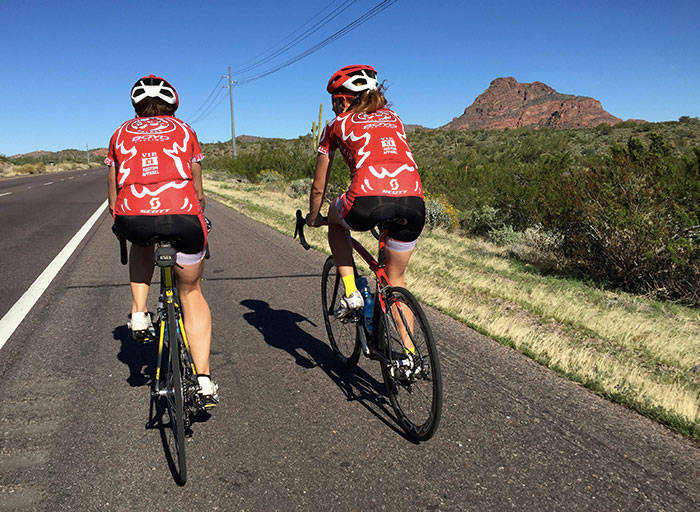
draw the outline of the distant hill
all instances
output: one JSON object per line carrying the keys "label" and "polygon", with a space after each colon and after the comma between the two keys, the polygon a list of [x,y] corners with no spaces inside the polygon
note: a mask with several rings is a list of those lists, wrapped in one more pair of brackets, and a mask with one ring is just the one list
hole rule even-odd
{"label": "distant hill", "polygon": [[422,130],[429,130],[431,129],[418,124],[404,124],[405,131],[406,133],[410,133],[414,131],[419,129]]}
{"label": "distant hill", "polygon": [[42,150],[36,150],[38,151],[34,151],[27,153],[23,154],[19,154],[10,156],[10,158],[20,158],[24,157],[33,158],[39,158],[45,155],[47,155],[51,154],[50,152]]}
{"label": "distant hill", "polygon": [[[61,151],[53,152],[39,150],[27,153],[14,155],[8,158],[10,158],[18,160],[23,159],[27,160],[48,161],[85,160],[85,150],[71,149],[66,149]],[[95,148],[90,150],[89,149],[91,156],[99,157],[103,158],[107,156],[108,148]]]}
{"label": "distant hill", "polygon": [[603,110],[599,101],[592,98],[560,93],[542,82],[520,83],[512,77],[494,79],[488,88],[458,117],[440,128],[444,129],[465,130],[514,128],[531,126],[536,127],[575,128],[596,126],[602,124],[613,125],[623,121]]}

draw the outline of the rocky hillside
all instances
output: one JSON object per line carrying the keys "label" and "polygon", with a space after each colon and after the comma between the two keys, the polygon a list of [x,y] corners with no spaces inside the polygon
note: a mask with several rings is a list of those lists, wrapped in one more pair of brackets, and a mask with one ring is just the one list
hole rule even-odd
{"label": "rocky hillside", "polygon": [[520,83],[512,77],[494,79],[487,90],[477,97],[473,104],[466,108],[463,114],[441,128],[446,129],[466,130],[515,128],[527,126],[547,126],[559,128],[592,127],[601,124],[614,125],[622,120],[604,111],[599,101],[592,98],[559,93],[542,82]]}

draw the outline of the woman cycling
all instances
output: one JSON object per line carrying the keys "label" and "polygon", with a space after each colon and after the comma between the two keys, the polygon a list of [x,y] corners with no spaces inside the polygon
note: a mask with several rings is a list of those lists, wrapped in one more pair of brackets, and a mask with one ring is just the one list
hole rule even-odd
{"label": "woman cycling", "polygon": [[214,407],[218,402],[217,386],[211,381],[209,363],[211,335],[211,313],[200,286],[207,232],[203,211],[204,205],[201,164],[203,157],[195,132],[184,122],[173,116],[179,105],[176,90],[163,78],[152,75],[139,79],[131,89],[131,100],[137,116],[123,123],[111,138],[106,163],[109,167],[108,180],[108,199],[116,231],[131,242],[129,269],[132,298],[131,318],[128,324],[134,338],[143,341],[156,335],[147,308],[148,292],[154,269],[154,248],[151,242],[155,235],[173,240],[177,252],[176,282],[184,314],[184,323],[197,373],[203,401],[206,407]]}
{"label": "woman cycling", "polygon": [[333,74],[326,88],[332,96],[333,111],[337,115],[324,129],[318,150],[315,176],[310,196],[310,212],[307,216],[307,224],[312,227],[323,226],[324,220],[319,214],[326,188],[335,150],[339,149],[351,172],[351,182],[348,190],[331,204],[328,214],[328,240],[338,271],[344,284],[345,294],[335,314],[339,317],[348,315],[351,311],[363,307],[363,299],[356,287],[352,262],[352,249],[349,230],[366,231],[383,220],[388,231],[385,259],[387,275],[393,286],[404,286],[405,270],[425,221],[425,208],[421,183],[401,119],[386,106],[387,101],[377,80],[374,67],[366,65],[351,65],[343,68]]}

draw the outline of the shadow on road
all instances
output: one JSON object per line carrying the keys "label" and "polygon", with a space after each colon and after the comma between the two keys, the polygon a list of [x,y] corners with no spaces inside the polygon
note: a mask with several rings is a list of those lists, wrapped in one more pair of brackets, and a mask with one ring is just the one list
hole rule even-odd
{"label": "shadow on road", "polygon": [[[129,368],[129,375],[126,382],[133,387],[149,386],[155,377],[157,344],[155,342],[141,343],[134,341],[127,326],[122,324],[113,330],[113,338],[121,342],[121,349],[116,357]],[[178,448],[173,432],[174,424],[164,400],[155,400],[151,395],[148,418],[145,427],[148,431],[152,429],[158,430],[165,457],[172,476],[177,485],[181,486],[185,484],[185,479],[183,469],[177,460]],[[207,411],[200,411],[189,417],[191,424],[207,422],[211,416]],[[190,437],[194,434],[190,424],[186,431],[186,436]],[[167,352],[163,357],[167,359]]]}
{"label": "shadow on road", "polygon": [[117,327],[113,331],[113,338],[121,342],[121,350],[117,355],[117,359],[129,367],[129,375],[126,380],[128,384],[135,388],[149,384],[155,376],[156,354],[156,344],[152,342],[148,343],[140,343],[133,340],[127,326],[122,325]]}
{"label": "shadow on road", "polygon": [[298,365],[307,369],[318,367],[340,388],[348,401],[357,401],[382,422],[401,436],[405,437],[403,430],[396,425],[396,419],[384,393],[384,385],[358,366],[351,370],[342,367],[329,345],[308,333],[299,326],[304,321],[315,326],[315,324],[302,315],[288,310],[270,308],[268,303],[260,300],[248,299],[239,303],[252,311],[243,315],[244,319],[261,333],[269,345],[287,352],[294,357]]}

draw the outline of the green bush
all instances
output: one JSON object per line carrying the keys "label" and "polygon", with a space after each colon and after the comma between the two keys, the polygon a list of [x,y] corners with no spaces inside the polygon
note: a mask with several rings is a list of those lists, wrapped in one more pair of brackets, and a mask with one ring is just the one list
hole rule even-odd
{"label": "green bush", "polygon": [[41,163],[26,163],[16,168],[17,174],[34,174],[43,172],[45,166]]}
{"label": "green bush", "polygon": [[309,196],[311,188],[312,180],[311,178],[303,178],[296,180],[292,181],[289,186],[289,190],[288,194],[293,198]]}
{"label": "green bush", "polygon": [[455,208],[442,196],[434,197],[427,194],[425,198],[426,220],[425,225],[430,229],[434,229],[439,227],[451,230],[459,225],[458,217]]}
{"label": "green bush", "polygon": [[269,169],[265,169],[260,171],[258,175],[258,180],[262,183],[279,183],[284,180],[283,176],[278,172],[274,170]]}
{"label": "green bush", "polygon": [[590,167],[578,170],[562,179],[545,208],[548,226],[564,234],[564,253],[594,279],[605,281],[632,291],[654,293],[660,296],[700,303],[700,148],[682,158],[674,155],[667,141],[661,135],[652,133],[648,145],[631,137],[626,145],[616,144],[604,158]]}
{"label": "green bush", "polygon": [[522,242],[523,234],[524,233],[515,231],[512,226],[507,225],[488,232],[487,237],[494,244],[502,246],[511,246]]}
{"label": "green bush", "polygon": [[505,215],[499,210],[490,206],[486,205],[479,209],[459,211],[459,223],[462,230],[468,233],[484,235],[493,230],[497,230],[505,226]]}
{"label": "green bush", "polygon": [[557,233],[545,230],[540,225],[526,229],[509,247],[509,254],[513,257],[521,261],[532,264],[541,270],[548,272],[566,268],[568,262],[563,259],[562,252],[564,240],[563,236]]}

